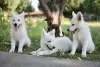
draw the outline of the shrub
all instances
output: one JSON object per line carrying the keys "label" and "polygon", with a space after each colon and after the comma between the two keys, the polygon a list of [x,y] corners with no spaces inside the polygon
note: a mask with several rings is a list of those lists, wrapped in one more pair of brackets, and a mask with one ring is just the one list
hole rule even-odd
{"label": "shrub", "polygon": [[0,28],[6,28],[7,22],[4,16],[4,11],[3,13],[2,8],[0,8]]}
{"label": "shrub", "polygon": [[100,21],[100,16],[92,16],[92,21]]}

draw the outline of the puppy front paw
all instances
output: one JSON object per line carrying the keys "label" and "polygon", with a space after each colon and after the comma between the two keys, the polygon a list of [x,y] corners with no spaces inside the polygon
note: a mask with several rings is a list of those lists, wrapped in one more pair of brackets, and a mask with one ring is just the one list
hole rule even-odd
{"label": "puppy front paw", "polygon": [[22,50],[18,50],[18,53],[22,53],[23,51]]}
{"label": "puppy front paw", "polygon": [[37,51],[32,51],[31,53],[32,55],[36,55],[37,53]]}
{"label": "puppy front paw", "polygon": [[14,49],[10,49],[9,51],[10,53],[14,53]]}
{"label": "puppy front paw", "polygon": [[42,50],[41,52],[39,52],[35,55],[40,56],[44,55],[44,53]]}
{"label": "puppy front paw", "polygon": [[76,53],[72,52],[68,54],[71,55],[72,55],[72,56]]}
{"label": "puppy front paw", "polygon": [[87,56],[86,54],[82,54],[83,59],[84,57],[88,57]]}

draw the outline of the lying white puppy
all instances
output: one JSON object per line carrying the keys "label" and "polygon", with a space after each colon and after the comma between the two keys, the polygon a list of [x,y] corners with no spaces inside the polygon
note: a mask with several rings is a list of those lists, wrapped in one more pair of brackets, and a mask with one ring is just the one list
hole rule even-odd
{"label": "lying white puppy", "polygon": [[72,50],[70,54],[74,55],[76,51],[76,49],[80,46],[82,46],[82,57],[86,57],[86,55],[87,57],[86,52],[92,53],[94,51],[95,47],[94,43],[93,43],[90,30],[88,26],[85,22],[83,16],[81,12],[78,12],[76,15],[73,11],[72,13],[73,17],[71,20],[71,23],[69,28],[68,31],[71,31],[73,35],[73,41]]}
{"label": "lying white puppy", "polygon": [[48,33],[47,33],[43,28],[42,33],[40,44],[41,44],[40,48],[36,51],[31,52],[32,55],[39,55],[37,56],[42,55],[49,55],[53,53],[61,51],[59,52],[65,52],[71,50],[72,44],[71,40],[67,37],[59,37],[55,38],[55,30],[52,30],[52,31]]}
{"label": "lying white puppy", "polygon": [[27,34],[25,22],[24,17],[24,12],[19,15],[13,14],[12,18],[11,29],[11,48],[9,52],[14,52],[15,50],[16,42],[19,42],[18,53],[22,53],[23,51],[22,50],[24,45],[25,45],[26,43],[29,48],[31,44],[31,41]]}

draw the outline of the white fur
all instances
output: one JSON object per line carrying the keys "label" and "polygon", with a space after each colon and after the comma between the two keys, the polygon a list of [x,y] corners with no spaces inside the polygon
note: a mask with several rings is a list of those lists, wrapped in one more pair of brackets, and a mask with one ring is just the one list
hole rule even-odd
{"label": "white fur", "polygon": [[[23,51],[22,50],[24,45],[25,45],[26,43],[29,48],[31,44],[31,41],[27,34],[25,22],[24,17],[24,12],[19,15],[15,15],[14,13],[12,17],[11,30],[11,48],[9,52],[14,52],[15,51],[16,43],[17,42],[19,42],[18,51],[18,53],[22,53]],[[17,24],[17,27],[14,26],[14,24]],[[18,26],[19,26],[19,27],[18,28]]]}
{"label": "white fur", "polygon": [[[95,47],[93,42],[92,39],[90,30],[88,26],[85,22],[83,16],[81,12],[79,12],[76,14],[73,12],[72,11],[73,18],[71,19],[71,23],[69,29],[69,31],[73,32],[77,27],[78,29],[73,35],[73,43],[72,50],[70,54],[74,55],[76,51],[76,50],[79,46],[82,46],[82,57],[86,57],[86,55],[87,57],[86,52],[92,53],[94,51]],[[81,18],[81,20],[78,19]],[[75,26],[72,25],[73,23],[74,25]],[[81,44],[82,45],[80,45],[80,44]]]}
{"label": "white fur", "polygon": [[[48,33],[43,29],[42,31],[41,42],[40,40],[41,47],[36,51],[31,52],[31,54],[36,55],[49,55],[53,53],[58,52],[58,51],[63,52],[71,50],[72,43],[71,40],[67,37],[59,37],[55,38],[55,30],[52,30],[52,31]],[[46,45],[46,43],[49,47],[53,48],[51,47],[55,46],[55,48],[51,50],[49,50]],[[50,41],[52,42],[49,42]]]}

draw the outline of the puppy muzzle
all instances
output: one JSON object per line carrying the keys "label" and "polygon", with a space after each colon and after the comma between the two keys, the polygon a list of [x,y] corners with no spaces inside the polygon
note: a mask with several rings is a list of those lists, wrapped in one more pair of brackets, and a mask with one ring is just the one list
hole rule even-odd
{"label": "puppy muzzle", "polygon": [[55,48],[55,46],[51,47],[46,44],[46,47],[50,50],[56,49]]}

